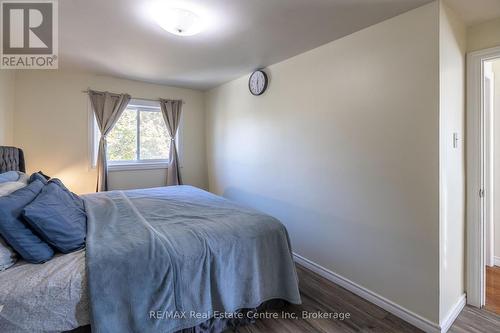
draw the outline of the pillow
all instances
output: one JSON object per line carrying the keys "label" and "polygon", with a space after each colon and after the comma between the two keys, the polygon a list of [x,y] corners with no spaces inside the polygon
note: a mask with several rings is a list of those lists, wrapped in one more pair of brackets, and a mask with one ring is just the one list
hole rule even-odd
{"label": "pillow", "polygon": [[0,234],[9,245],[26,261],[32,263],[41,263],[49,260],[53,257],[54,252],[47,243],[44,242],[29,229],[22,218],[22,212],[25,206],[32,202],[41,191],[44,185],[38,180],[8,195],[0,198]]}
{"label": "pillow", "polygon": [[82,248],[85,246],[86,227],[86,214],[78,206],[73,197],[56,182],[50,181],[42,190],[35,200],[25,207],[23,211],[23,215],[26,221],[33,230],[46,242],[54,248],[63,253],[69,253]]}
{"label": "pillow", "polygon": [[25,182],[12,181],[14,182],[10,182],[0,183],[0,197],[6,196],[22,188],[27,186]]}
{"label": "pillow", "polygon": [[0,237],[0,271],[2,271],[10,267],[15,264],[17,260],[17,256],[13,250],[6,243],[3,239],[4,238]]}
{"label": "pillow", "polygon": [[29,182],[29,178],[31,178],[26,174],[22,172],[18,172],[19,176],[19,180],[18,178],[17,182],[22,182],[26,184],[27,186]]}
{"label": "pillow", "polygon": [[0,173],[0,183],[10,182],[21,181],[26,182],[25,174],[21,172],[17,171],[7,171],[9,172]]}
{"label": "pillow", "polygon": [[32,174],[29,179],[29,183],[30,183],[36,180],[40,180],[44,185],[47,184],[49,178],[46,176],[40,171]]}
{"label": "pillow", "polygon": [[56,178],[49,179],[49,183],[54,183],[57,185],[72,198],[75,204],[85,213],[84,205],[84,201],[79,196],[72,192],[64,185],[60,179]]}
{"label": "pillow", "polygon": [[9,172],[0,173],[0,183],[9,182],[13,182],[18,180],[19,178],[19,174],[15,171],[7,171]]}

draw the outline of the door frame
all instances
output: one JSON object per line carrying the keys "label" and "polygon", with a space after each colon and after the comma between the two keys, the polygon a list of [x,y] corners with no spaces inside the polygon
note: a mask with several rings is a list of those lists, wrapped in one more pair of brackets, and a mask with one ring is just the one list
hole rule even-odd
{"label": "door frame", "polygon": [[487,142],[485,132],[490,125],[491,115],[485,114],[483,97],[484,89],[484,61],[500,58],[500,47],[496,47],[472,52],[467,55],[467,98],[466,131],[467,140],[466,149],[467,170],[466,193],[467,197],[466,204],[467,211],[466,216],[466,281],[467,303],[473,306],[482,307],[485,303],[485,297],[486,229],[486,198],[490,198],[492,193],[490,172],[486,172],[486,155],[490,148],[491,142]]}
{"label": "door frame", "polygon": [[490,72],[486,71],[487,67],[485,64],[484,69],[484,91],[482,95],[484,99],[484,123],[485,127],[484,132],[484,170],[485,192],[489,194],[484,197],[485,201],[485,211],[484,215],[485,227],[485,265],[490,267],[494,266],[494,198],[495,194],[494,185],[494,176],[495,172],[494,167],[494,109],[494,76],[492,71]]}

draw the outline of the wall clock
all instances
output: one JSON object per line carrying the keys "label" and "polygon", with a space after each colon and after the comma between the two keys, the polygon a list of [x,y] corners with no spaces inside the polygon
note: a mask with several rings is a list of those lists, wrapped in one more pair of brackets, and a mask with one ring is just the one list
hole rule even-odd
{"label": "wall clock", "polygon": [[253,95],[258,96],[263,94],[267,88],[268,84],[268,78],[265,72],[261,70],[255,70],[250,76],[248,85],[250,91]]}

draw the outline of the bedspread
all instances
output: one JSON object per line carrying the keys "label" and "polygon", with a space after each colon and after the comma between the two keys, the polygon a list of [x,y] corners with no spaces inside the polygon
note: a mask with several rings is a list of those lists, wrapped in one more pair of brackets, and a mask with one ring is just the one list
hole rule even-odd
{"label": "bedspread", "polygon": [[101,333],[126,332],[173,332],[198,325],[213,316],[223,316],[242,308],[253,308],[270,299],[281,299],[293,303],[300,303],[297,277],[292,257],[289,239],[285,227],[276,219],[191,186],[176,186],[141,190],[106,192],[83,196],[88,217],[87,246],[87,264],[91,311],[92,332]]}

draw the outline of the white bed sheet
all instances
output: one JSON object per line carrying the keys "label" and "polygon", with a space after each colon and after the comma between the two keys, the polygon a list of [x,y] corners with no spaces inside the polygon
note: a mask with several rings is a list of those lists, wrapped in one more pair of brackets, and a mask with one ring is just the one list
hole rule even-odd
{"label": "white bed sheet", "polygon": [[7,270],[0,272],[0,332],[57,332],[69,330],[89,324],[89,304],[86,271],[85,266],[85,249],[65,255],[58,255],[48,262],[41,264],[30,264],[22,261]]}

